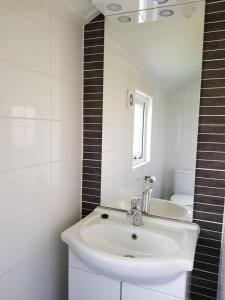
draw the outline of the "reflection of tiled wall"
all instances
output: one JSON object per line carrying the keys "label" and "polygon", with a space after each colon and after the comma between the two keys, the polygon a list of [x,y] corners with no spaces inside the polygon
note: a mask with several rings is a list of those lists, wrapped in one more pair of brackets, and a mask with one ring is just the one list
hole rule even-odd
{"label": "reflection of tiled wall", "polygon": [[101,169],[102,147],[102,118],[103,96],[103,75],[104,53],[104,15],[100,15],[85,26],[84,33],[84,83],[83,106],[83,169],[82,192],[82,215],[85,216],[93,209],[100,204],[101,180]]}
{"label": "reflection of tiled wall", "polygon": [[[225,182],[225,1],[215,0],[206,0],[206,12],[204,46],[202,79],[199,127],[196,182],[195,192],[194,221],[200,225],[201,229],[200,238],[197,247],[194,269],[192,275],[191,294],[190,298],[193,300],[216,300],[220,257],[221,239],[223,223]],[[84,216],[100,203],[101,157],[102,117],[102,109],[103,91],[102,82],[103,70],[104,18],[100,16],[100,23],[95,19],[85,27],[85,53],[87,54],[88,49],[97,49],[97,47],[91,48],[89,44],[93,45],[100,45],[99,51],[92,53],[100,53],[100,57],[93,56],[91,67],[100,69],[100,71],[84,71],[84,152],[83,187],[83,214]],[[90,81],[86,81],[88,77],[100,77],[95,87],[90,87]],[[85,60],[90,59],[90,55],[85,55]],[[89,65],[85,63],[85,70]],[[94,90],[97,94],[93,94]]]}
{"label": "reflection of tiled wall", "polygon": [[223,222],[225,182],[225,49],[225,1],[207,0],[206,5],[204,45],[202,78],[200,111],[198,145],[194,213],[194,221],[200,225],[201,229],[200,238],[197,247],[194,269],[192,276],[192,288],[191,299],[202,300],[217,299],[217,290],[220,255],[222,226]]}

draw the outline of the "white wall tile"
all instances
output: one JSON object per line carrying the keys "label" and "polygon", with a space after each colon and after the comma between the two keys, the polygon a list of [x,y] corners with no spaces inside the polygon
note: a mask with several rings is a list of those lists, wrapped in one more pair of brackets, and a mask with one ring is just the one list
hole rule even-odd
{"label": "white wall tile", "polygon": [[[50,62],[50,34],[48,31],[38,24],[33,22],[28,18],[18,13],[14,12],[14,13],[7,14],[3,17],[0,18],[0,38],[1,42],[0,53],[0,59],[26,67],[36,71],[44,72],[49,74]],[[0,2],[0,10],[2,5]]]}
{"label": "white wall tile", "polygon": [[0,150],[0,171],[4,171],[22,167],[37,164],[45,163],[51,161],[51,126],[50,121],[45,121],[10,118],[0,118],[0,135],[2,139]]}
{"label": "white wall tile", "polygon": [[68,80],[74,79],[77,73],[77,67],[81,65],[82,60],[82,56],[80,54],[82,48],[82,44],[77,42],[77,40],[82,38],[81,34],[77,35],[73,33],[66,35],[61,35],[53,33],[51,43],[52,43],[51,52],[51,72],[52,76]]}
{"label": "white wall tile", "polygon": [[[66,1],[56,0],[52,0],[53,5],[52,12],[52,29],[55,34],[52,34],[51,61],[51,74],[55,77],[62,78],[70,80],[75,78],[81,69],[82,59],[82,45],[83,31],[81,19],[79,17],[74,11],[69,8],[71,6],[65,5]],[[79,81],[81,77],[79,74]]]}
{"label": "white wall tile", "polygon": [[60,121],[52,121],[52,160],[55,161],[60,160],[62,159],[61,155],[62,149],[62,125]]}
{"label": "white wall tile", "polygon": [[[0,150],[0,237],[1,241],[0,274],[0,300],[59,300],[67,298],[67,248],[60,240],[61,232],[80,218],[81,162],[82,99],[82,23],[80,19],[64,0],[0,0],[0,134],[2,138]],[[53,43],[55,36],[57,44]]]}
{"label": "white wall tile", "polygon": [[62,116],[63,102],[63,97],[62,93],[63,91],[62,86],[62,82],[60,79],[56,78],[52,78],[51,83],[51,89],[52,107],[52,119],[57,120],[61,120]]}
{"label": "white wall tile", "polygon": [[50,207],[44,207],[30,214],[20,218],[15,219],[11,222],[5,224],[0,227],[1,250],[0,263],[0,276],[9,271],[13,268],[22,263],[45,245],[50,238]]}
{"label": "white wall tile", "polygon": [[[52,299],[57,300],[66,299],[67,292],[66,288],[61,288],[62,284],[66,287],[67,273],[67,267],[66,260],[67,254],[66,247],[60,241],[48,244],[25,262],[1,278],[0,283],[0,300],[22,300],[26,299],[33,300],[47,300]],[[6,294],[8,298],[4,298]]]}
{"label": "white wall tile", "polygon": [[4,173],[0,173],[0,225],[22,215],[27,214],[43,206],[50,204],[51,178],[51,164],[47,164],[43,165],[25,168]]}
{"label": "white wall tile", "polygon": [[50,92],[51,86],[51,79],[47,76],[21,68],[11,64],[0,62],[0,116],[22,117],[31,118],[49,119],[51,116],[51,96]]}
{"label": "white wall tile", "polygon": [[39,1],[33,0],[28,0],[30,1],[24,0],[1,0],[0,2],[5,3],[10,6],[15,10],[27,16],[36,22],[50,29],[51,21],[50,8],[51,10],[51,0],[37,0]]}
{"label": "white wall tile", "polygon": [[52,201],[55,202],[70,202],[74,201],[80,208],[80,197],[81,177],[76,175],[81,173],[81,162],[78,157],[76,161],[72,161],[68,160],[60,161],[52,163]]}
{"label": "white wall tile", "polygon": [[62,231],[79,220],[80,215],[81,195],[80,197],[81,183],[81,177],[76,175],[81,173],[81,164],[80,160],[74,161],[64,160],[62,161],[54,162],[52,165],[52,199],[51,208],[52,206],[51,215],[52,229],[55,238],[59,238]]}

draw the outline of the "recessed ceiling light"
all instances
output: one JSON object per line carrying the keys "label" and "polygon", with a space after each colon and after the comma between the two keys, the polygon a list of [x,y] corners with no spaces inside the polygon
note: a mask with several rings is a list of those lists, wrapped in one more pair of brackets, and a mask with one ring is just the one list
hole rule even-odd
{"label": "recessed ceiling light", "polygon": [[119,4],[115,3],[111,3],[107,5],[106,8],[111,11],[116,12],[120,11],[122,8],[123,7]]}
{"label": "recessed ceiling light", "polygon": [[123,23],[127,23],[131,22],[131,18],[128,16],[121,16],[117,18],[119,19],[118,20]]}
{"label": "recessed ceiling light", "polygon": [[156,2],[158,4],[164,4],[168,2],[168,0],[154,0],[154,2]]}
{"label": "recessed ceiling light", "polygon": [[160,16],[165,17],[169,17],[173,15],[174,13],[174,11],[169,9],[164,9],[159,12]]}

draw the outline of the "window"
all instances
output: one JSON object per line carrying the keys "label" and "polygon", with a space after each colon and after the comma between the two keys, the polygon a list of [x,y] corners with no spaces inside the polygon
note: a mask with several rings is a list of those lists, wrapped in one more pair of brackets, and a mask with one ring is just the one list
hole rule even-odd
{"label": "window", "polygon": [[140,92],[136,91],[134,97],[134,105],[133,128],[133,166],[136,167],[141,164],[150,161],[150,150],[151,130],[151,126],[152,104],[152,99],[148,96]]}

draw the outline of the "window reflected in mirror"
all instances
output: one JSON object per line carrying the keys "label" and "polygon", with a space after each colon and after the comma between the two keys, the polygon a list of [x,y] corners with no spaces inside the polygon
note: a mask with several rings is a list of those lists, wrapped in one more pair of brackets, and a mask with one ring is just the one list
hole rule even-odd
{"label": "window reflected in mirror", "polygon": [[150,148],[151,140],[151,136],[152,102],[152,98],[140,92],[136,91],[134,95],[133,114],[133,156],[132,154],[133,160],[133,167],[137,167],[142,165],[144,163],[150,162],[150,158],[151,152]]}

